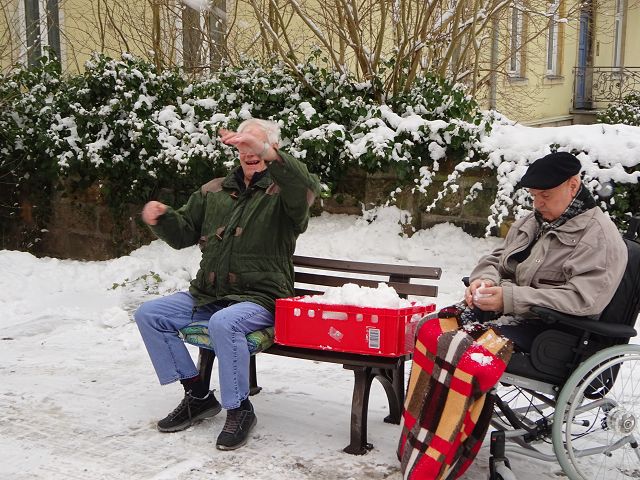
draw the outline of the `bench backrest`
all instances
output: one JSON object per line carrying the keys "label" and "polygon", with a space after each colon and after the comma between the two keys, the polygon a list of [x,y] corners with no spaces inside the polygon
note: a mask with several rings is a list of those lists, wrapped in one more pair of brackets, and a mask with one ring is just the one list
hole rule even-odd
{"label": "bench backrest", "polygon": [[434,285],[414,282],[418,279],[437,280],[441,278],[441,268],[434,267],[384,264],[320,258],[294,255],[293,260],[295,271],[295,295],[309,295],[321,293],[325,290],[314,288],[319,286],[330,287],[340,287],[347,283],[354,283],[361,286],[376,288],[381,281],[394,288],[401,297],[406,299],[407,295],[437,297],[438,287]]}

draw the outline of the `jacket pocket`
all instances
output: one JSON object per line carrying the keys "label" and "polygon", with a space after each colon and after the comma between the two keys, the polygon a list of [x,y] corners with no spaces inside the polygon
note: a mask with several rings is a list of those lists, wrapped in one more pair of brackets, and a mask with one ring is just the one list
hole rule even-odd
{"label": "jacket pocket", "polygon": [[550,287],[554,287],[558,286],[563,285],[567,283],[567,279],[564,273],[560,271],[554,270],[550,270],[546,269],[544,270],[540,270],[535,277],[533,284],[533,286],[537,286],[541,288]]}

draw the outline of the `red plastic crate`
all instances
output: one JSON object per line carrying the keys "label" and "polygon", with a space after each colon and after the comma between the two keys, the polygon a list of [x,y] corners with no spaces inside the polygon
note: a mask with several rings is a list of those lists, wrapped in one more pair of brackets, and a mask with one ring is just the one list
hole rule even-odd
{"label": "red plastic crate", "polygon": [[302,297],[276,299],[275,340],[278,344],[301,347],[385,356],[400,356],[413,352],[416,326],[422,317],[435,310],[435,305],[414,305],[410,307],[398,309],[362,307],[357,306],[324,304],[299,301]]}

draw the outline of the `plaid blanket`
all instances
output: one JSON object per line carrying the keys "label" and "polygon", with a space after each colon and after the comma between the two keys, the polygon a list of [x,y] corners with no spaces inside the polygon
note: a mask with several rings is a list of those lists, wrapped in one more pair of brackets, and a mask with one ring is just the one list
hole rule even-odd
{"label": "plaid blanket", "polygon": [[401,436],[397,453],[401,463],[401,468],[405,479],[433,479],[456,478],[466,470],[476,456],[489,425],[493,409],[493,396],[488,393],[498,381],[504,371],[512,353],[512,345],[509,340],[496,334],[491,328],[475,325],[471,328],[462,328],[463,309],[455,306],[441,310],[435,318],[422,324],[417,336],[402,422]]}

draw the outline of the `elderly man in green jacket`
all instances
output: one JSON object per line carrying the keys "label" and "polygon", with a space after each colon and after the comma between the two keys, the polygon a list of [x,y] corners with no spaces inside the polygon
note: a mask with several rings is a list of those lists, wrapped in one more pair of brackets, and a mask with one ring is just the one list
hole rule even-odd
{"label": "elderly man in green jacket", "polygon": [[[279,128],[274,122],[250,118],[234,131],[220,130],[221,141],[238,149],[240,165],[224,178],[216,178],[193,193],[186,204],[177,210],[156,201],[147,202],[141,216],[156,235],[178,250],[198,243],[203,253],[199,270],[188,291],[145,302],[135,313],[135,318],[161,385],[180,380],[186,393],[178,407],[156,425],[161,432],[172,432],[186,429],[196,421],[216,415],[224,406],[228,417],[215,445],[220,450],[237,449],[246,443],[250,431],[256,423],[256,416],[249,400],[249,352],[245,336],[251,332],[272,326],[274,322],[275,298],[293,296],[293,256],[297,237],[307,228],[310,207],[319,191],[318,179],[300,162],[279,148]],[[209,320],[209,332],[218,362],[221,405],[203,381],[177,331],[193,321]]]}

